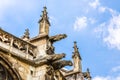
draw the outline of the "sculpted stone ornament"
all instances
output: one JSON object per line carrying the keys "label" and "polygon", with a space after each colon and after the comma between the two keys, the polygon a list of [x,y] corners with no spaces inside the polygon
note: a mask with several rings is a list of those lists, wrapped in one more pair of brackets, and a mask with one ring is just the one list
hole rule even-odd
{"label": "sculpted stone ornament", "polygon": [[57,60],[59,60],[65,57],[65,54],[63,53],[61,54],[56,54],[44,56],[41,56],[36,59],[33,60],[37,63],[41,62],[39,61],[43,61],[46,60],[44,61],[48,63],[48,64]]}
{"label": "sculpted stone ornament", "polygon": [[62,39],[66,38],[68,36],[65,34],[60,34],[58,35],[52,36],[50,37],[50,41],[53,43]]}
{"label": "sculpted stone ornament", "polygon": [[83,76],[89,80],[91,80],[91,78],[89,68],[87,68],[87,72],[85,72],[84,71]]}
{"label": "sculpted stone ornament", "polygon": [[[9,33],[4,31],[5,30],[0,29],[0,41],[6,44],[19,50],[25,53],[29,53],[31,55],[35,55],[34,52],[35,47],[36,49],[36,46],[32,45],[32,44],[25,41],[17,37],[16,37],[13,35]],[[25,39],[25,37],[28,38],[29,38],[29,31],[27,28],[26,31],[24,34],[25,34],[24,37]]]}
{"label": "sculpted stone ornament", "polygon": [[29,29],[26,29],[23,36],[22,37],[23,40],[27,40],[31,37],[29,37],[30,33],[29,34]]}
{"label": "sculpted stone ornament", "polygon": [[52,66],[50,66],[46,68],[47,70],[46,74],[45,75],[45,80],[55,80],[54,77],[54,70]]}
{"label": "sculpted stone ornament", "polygon": [[47,56],[51,58],[48,59],[48,61],[54,61],[59,60],[65,57],[65,54],[63,53],[61,54],[55,54]]}
{"label": "sculpted stone ornament", "polygon": [[47,45],[46,53],[49,55],[54,54],[54,47],[51,41],[48,40]]}
{"label": "sculpted stone ornament", "polygon": [[66,66],[72,66],[73,65],[71,61],[61,60],[60,60],[53,62],[52,65],[55,71],[56,70],[57,70],[62,68]]}
{"label": "sculpted stone ornament", "polygon": [[0,41],[1,41],[5,43],[10,44],[11,38],[10,40],[10,36],[4,33],[0,32]]}

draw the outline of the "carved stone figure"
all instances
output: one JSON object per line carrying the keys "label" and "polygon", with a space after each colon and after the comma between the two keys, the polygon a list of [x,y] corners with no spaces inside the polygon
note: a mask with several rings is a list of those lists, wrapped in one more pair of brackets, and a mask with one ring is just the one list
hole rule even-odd
{"label": "carved stone figure", "polygon": [[50,67],[47,67],[47,71],[45,75],[45,80],[55,80],[54,77],[54,70],[52,66],[48,66]]}
{"label": "carved stone figure", "polygon": [[54,49],[55,49],[52,42],[48,40],[47,42],[47,46],[46,53],[49,55],[54,54]]}

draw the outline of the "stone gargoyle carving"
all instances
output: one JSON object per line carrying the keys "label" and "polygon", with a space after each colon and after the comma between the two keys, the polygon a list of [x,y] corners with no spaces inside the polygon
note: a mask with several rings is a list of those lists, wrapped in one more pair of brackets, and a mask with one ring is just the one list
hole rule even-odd
{"label": "stone gargoyle carving", "polygon": [[50,61],[54,61],[59,60],[65,57],[65,54],[64,53],[60,54],[55,54],[47,56],[50,57],[46,60]]}
{"label": "stone gargoyle carving", "polygon": [[48,39],[53,43],[62,39],[66,38],[68,36],[65,34],[61,34],[53,36],[52,36]]}
{"label": "stone gargoyle carving", "polygon": [[53,62],[52,65],[55,71],[56,70],[60,69],[66,66],[72,66],[74,64],[70,61],[63,60],[60,60]]}

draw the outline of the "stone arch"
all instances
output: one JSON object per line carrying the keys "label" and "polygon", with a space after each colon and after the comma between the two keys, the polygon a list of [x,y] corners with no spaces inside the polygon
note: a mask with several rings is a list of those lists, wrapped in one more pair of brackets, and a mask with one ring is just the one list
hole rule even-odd
{"label": "stone arch", "polygon": [[[6,58],[2,55],[0,55],[0,67],[2,71],[3,72],[0,72],[1,73],[5,74],[2,76],[1,74],[1,79],[3,76],[3,79],[2,80],[22,80],[19,74],[16,69],[12,67],[12,64],[6,59],[8,58]],[[4,79],[4,78],[5,78],[6,79]]]}

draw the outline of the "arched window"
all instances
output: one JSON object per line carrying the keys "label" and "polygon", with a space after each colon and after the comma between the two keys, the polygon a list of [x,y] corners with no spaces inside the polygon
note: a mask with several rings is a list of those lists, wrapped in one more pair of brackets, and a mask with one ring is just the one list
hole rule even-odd
{"label": "arched window", "polygon": [[12,76],[11,75],[5,67],[3,67],[0,63],[0,80],[13,80]]}
{"label": "arched window", "polygon": [[21,77],[18,72],[16,68],[13,68],[11,62],[9,62],[7,58],[5,56],[1,55],[1,52],[0,55],[0,80],[22,80]]}

